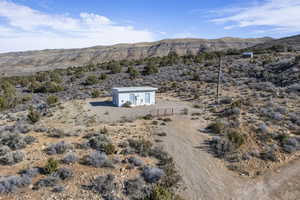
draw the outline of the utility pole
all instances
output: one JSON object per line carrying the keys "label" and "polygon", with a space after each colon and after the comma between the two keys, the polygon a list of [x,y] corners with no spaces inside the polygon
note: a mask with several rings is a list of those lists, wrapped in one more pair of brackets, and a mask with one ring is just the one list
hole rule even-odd
{"label": "utility pole", "polygon": [[220,87],[221,83],[221,79],[222,67],[222,55],[219,55],[219,66],[218,77],[217,92],[217,98],[216,102],[218,106],[219,104],[219,100],[221,85]]}

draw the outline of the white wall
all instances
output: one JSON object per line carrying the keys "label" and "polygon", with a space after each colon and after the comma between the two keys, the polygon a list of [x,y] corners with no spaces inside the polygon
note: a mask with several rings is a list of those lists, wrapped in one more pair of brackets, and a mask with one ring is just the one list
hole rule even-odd
{"label": "white wall", "polygon": [[118,97],[117,102],[118,102],[117,106],[121,107],[125,103],[130,101],[130,94],[134,94],[137,98],[136,106],[137,105],[146,105],[146,102],[145,95],[146,93],[150,93],[150,104],[147,104],[148,105],[156,104],[155,103],[155,91],[147,92],[147,91],[145,92],[130,92],[118,93]]}

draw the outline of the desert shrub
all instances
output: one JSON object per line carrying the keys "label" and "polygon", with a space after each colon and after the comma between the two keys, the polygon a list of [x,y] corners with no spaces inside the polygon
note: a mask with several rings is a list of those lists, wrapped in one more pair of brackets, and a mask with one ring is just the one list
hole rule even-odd
{"label": "desert shrub", "polygon": [[62,180],[71,179],[69,178],[73,177],[73,173],[71,169],[65,168],[60,168],[56,170],[52,173],[51,172],[51,176],[60,178]]}
{"label": "desert shrub", "polygon": [[100,96],[101,92],[99,90],[95,89],[93,91],[92,89],[91,96],[94,98],[96,98]]}
{"label": "desert shrub", "polygon": [[152,120],[153,118],[154,117],[150,114],[148,114],[144,116],[143,119],[146,120]]}
{"label": "desert shrub", "polygon": [[224,97],[220,100],[221,105],[222,104],[231,104],[233,100],[231,97],[226,96]]}
{"label": "desert shrub", "polygon": [[260,123],[258,127],[257,131],[261,133],[266,133],[264,134],[269,133],[269,129],[265,123]]}
{"label": "desert shrub", "polygon": [[115,62],[111,64],[110,69],[112,74],[120,73],[122,70],[122,66],[119,64],[121,63]]}
{"label": "desert shrub", "polygon": [[36,138],[32,136],[26,136],[25,135],[24,140],[26,144],[31,144],[35,142],[36,140]]}
{"label": "desert shrub", "polygon": [[29,111],[27,116],[29,121],[33,123],[35,123],[39,121],[40,119],[40,113],[35,110],[31,107],[30,106]]}
{"label": "desert shrub", "polygon": [[31,178],[33,178],[37,176],[39,173],[40,175],[40,169],[35,167],[31,168],[29,168],[27,169],[21,170],[19,174],[27,176]]}
{"label": "desert shrub", "polygon": [[50,72],[50,77],[51,81],[58,83],[61,83],[62,82],[62,78],[60,74],[56,72],[52,72],[51,74]]}
{"label": "desert shrub", "polygon": [[86,189],[91,190],[101,195],[103,199],[108,200],[115,199],[114,197],[114,193],[117,189],[117,185],[115,182],[115,176],[111,174],[109,174],[105,176],[99,176],[95,179],[88,185],[82,186]]}
{"label": "desert shrub", "polygon": [[47,97],[47,103],[48,105],[52,105],[58,103],[59,100],[57,96],[51,95]]}
{"label": "desert shrub", "polygon": [[139,200],[144,199],[149,192],[150,188],[146,186],[145,181],[141,178],[134,178],[136,179],[126,180],[124,183],[124,192],[129,198],[130,199],[135,200]]}
{"label": "desert shrub", "polygon": [[235,130],[230,130],[227,134],[227,136],[230,142],[231,141],[237,148],[240,147],[243,143],[244,145],[245,140],[243,135]]}
{"label": "desert shrub", "polygon": [[143,199],[146,200],[172,200],[174,199],[174,195],[173,194],[170,190],[159,185],[155,185],[150,194],[145,198]]}
{"label": "desert shrub", "polygon": [[57,177],[49,176],[48,177],[40,179],[36,184],[35,184],[33,189],[37,189],[36,190],[41,188],[44,187],[53,187],[57,185],[57,183],[61,180]]}
{"label": "desert shrub", "polygon": [[129,74],[131,79],[135,79],[136,78],[140,75],[139,71],[135,68],[131,66],[129,68],[128,66],[128,71],[127,71]]}
{"label": "desert shrub", "polygon": [[95,75],[91,75],[87,77],[84,83],[84,85],[93,85],[98,83],[99,81],[99,80]]}
{"label": "desert shrub", "polygon": [[54,93],[59,92],[64,90],[63,86],[62,86],[58,83],[50,81],[51,82],[47,82],[41,85],[41,87],[40,87],[35,90],[34,91],[34,92],[41,93]]}
{"label": "desert shrub", "polygon": [[88,141],[88,145],[92,148],[99,151],[104,151],[105,146],[110,143],[111,143],[109,139],[104,135],[97,135],[93,137],[91,137]]}
{"label": "desert shrub", "polygon": [[159,135],[157,136],[163,137],[167,136],[167,133],[165,132],[161,132],[156,134]]}
{"label": "desert shrub", "polygon": [[299,55],[295,57],[295,62],[296,64],[300,64],[300,55]]}
{"label": "desert shrub", "polygon": [[232,153],[233,153],[236,148],[234,144],[226,138],[215,137],[211,139],[213,140],[208,141],[211,149],[217,157],[223,158]]}
{"label": "desert shrub", "polygon": [[132,156],[133,157],[129,157],[128,160],[129,163],[135,165],[133,166],[138,166],[138,167],[143,165],[144,164],[143,160],[137,158]]}
{"label": "desert shrub", "polygon": [[167,122],[171,122],[173,120],[170,118],[165,118],[163,119],[162,120],[162,121]]}
{"label": "desert shrub", "polygon": [[38,92],[42,85],[40,82],[33,80],[31,81],[30,81],[29,85],[27,86],[29,87],[27,87],[30,92]]}
{"label": "desert shrub", "polygon": [[10,152],[10,148],[9,147],[5,145],[6,146],[0,146],[0,156],[3,156]]}
{"label": "desert shrub", "polygon": [[217,134],[220,134],[224,132],[227,127],[227,123],[226,125],[225,121],[221,120],[216,120],[216,121],[210,124],[207,128],[208,129]]}
{"label": "desert shrub", "polygon": [[160,181],[160,185],[164,186],[162,187],[170,188],[177,187],[181,180],[181,177],[177,170],[175,166],[175,164],[172,158],[171,158],[162,166],[160,166],[163,170],[165,174]]}
{"label": "desert shrub", "polygon": [[146,167],[143,169],[142,176],[143,176],[145,181],[149,183],[157,183],[165,174],[163,170],[159,168],[153,167]]}
{"label": "desert shrub", "polygon": [[49,158],[43,169],[45,171],[43,172],[47,174],[51,174],[55,172],[56,172],[59,166],[59,162],[56,160],[52,158]]}
{"label": "desert shrub", "polygon": [[103,73],[101,74],[100,74],[99,78],[100,80],[104,80],[107,79],[107,75]]}
{"label": "desert shrub", "polygon": [[280,142],[278,143],[284,144],[287,139],[288,141],[289,137],[287,134],[280,134],[278,135],[274,138]]}
{"label": "desert shrub", "polygon": [[78,161],[78,158],[74,153],[70,153],[66,155],[61,161],[62,163],[69,164],[74,163]]}
{"label": "desert shrub", "polygon": [[149,75],[154,74],[159,72],[159,68],[154,64],[152,63],[148,63],[144,68],[144,73],[143,71],[144,75]]}
{"label": "desert shrub", "polygon": [[146,156],[150,154],[151,153],[151,149],[153,144],[151,142],[144,139],[137,140],[131,139],[129,139],[128,142],[130,147],[134,149],[136,153],[142,156]]}
{"label": "desert shrub", "polygon": [[272,162],[274,162],[278,160],[277,156],[276,155],[274,150],[272,149],[265,151],[260,153],[260,158],[264,160],[274,161]]}
{"label": "desert shrub", "polygon": [[112,143],[108,143],[103,146],[103,150],[106,154],[111,155],[109,154],[114,154],[116,152],[116,148],[115,145],[112,144]]}
{"label": "desert shrub", "polygon": [[108,161],[107,155],[103,152],[95,151],[88,155],[83,158],[83,164],[90,165],[94,167],[100,168],[101,167],[113,167],[113,166],[109,159]]}
{"label": "desert shrub", "polygon": [[21,134],[6,133],[2,133],[1,138],[1,145],[5,145],[9,147],[9,148],[13,150],[17,150],[25,148],[27,144],[26,143],[24,140],[24,136],[20,135]]}
{"label": "desert shrub", "polygon": [[225,117],[234,116],[239,116],[241,112],[239,108],[237,107],[233,107],[235,108],[228,108],[224,110],[222,115]]}
{"label": "desert shrub", "polygon": [[15,106],[17,103],[16,89],[15,88],[9,81],[1,81],[0,84],[0,111],[11,108],[15,107]]}
{"label": "desert shrub", "polygon": [[283,150],[288,153],[292,153],[298,150],[299,150],[300,146],[298,140],[295,138],[288,138],[284,140],[283,143]]}
{"label": "desert shrub", "polygon": [[184,108],[183,110],[183,114],[186,115],[188,115],[189,111],[188,108]]}
{"label": "desert shrub", "polygon": [[25,154],[19,151],[15,151],[17,152],[10,152],[5,155],[2,157],[0,157],[0,164],[5,165],[13,165],[18,163],[24,160],[25,156]]}
{"label": "desert shrub", "polygon": [[55,185],[52,190],[52,192],[58,193],[63,192],[65,191],[65,187],[60,185]]}
{"label": "desert shrub", "polygon": [[0,177],[0,194],[7,193],[11,193],[16,191],[17,189],[25,187],[31,184],[31,178],[25,175],[20,175],[22,176],[12,176]]}
{"label": "desert shrub", "polygon": [[100,131],[100,133],[106,135],[104,134],[108,134],[108,129],[105,127],[103,127]]}
{"label": "desert shrub", "polygon": [[27,94],[27,95],[22,96],[21,100],[23,104],[24,103],[28,101],[31,101],[32,99],[32,95],[31,94]]}
{"label": "desert shrub", "polygon": [[71,145],[70,144],[63,141],[62,141],[60,142],[59,142],[55,144],[53,144],[46,148],[46,150],[45,150],[48,155],[61,154],[65,153],[67,150],[71,148]]}

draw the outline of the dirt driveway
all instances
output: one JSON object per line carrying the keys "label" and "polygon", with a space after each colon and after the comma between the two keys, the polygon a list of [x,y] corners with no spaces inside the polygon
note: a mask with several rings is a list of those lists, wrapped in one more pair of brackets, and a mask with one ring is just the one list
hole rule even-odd
{"label": "dirt driveway", "polygon": [[240,177],[236,175],[232,172],[227,170],[221,160],[215,158],[205,150],[201,148],[204,145],[202,144],[209,136],[206,134],[200,133],[199,129],[205,128],[206,124],[206,120],[190,120],[190,117],[186,116],[175,116],[172,122],[168,123],[167,126],[161,127],[161,131],[167,132],[167,136],[163,140],[163,145],[166,151],[170,153],[174,160],[183,178],[184,184],[186,188],[183,195],[187,199],[194,200],[203,199],[212,200],[233,199],[235,188],[238,188],[241,182]]}
{"label": "dirt driveway", "polygon": [[272,172],[256,179],[250,179],[246,177],[242,177],[235,173],[227,169],[222,161],[214,157],[209,153],[205,149],[204,141],[210,137],[208,134],[200,131],[207,126],[207,121],[203,119],[196,120],[192,120],[187,116],[175,116],[172,122],[168,122],[167,126],[161,126],[159,131],[163,131],[167,133],[166,137],[159,139],[163,140],[162,144],[166,150],[171,154],[183,178],[183,181],[186,188],[182,195],[187,199],[192,200],[229,200],[233,199],[240,200],[293,200],[300,199],[300,161],[296,161],[282,168],[276,172]]}

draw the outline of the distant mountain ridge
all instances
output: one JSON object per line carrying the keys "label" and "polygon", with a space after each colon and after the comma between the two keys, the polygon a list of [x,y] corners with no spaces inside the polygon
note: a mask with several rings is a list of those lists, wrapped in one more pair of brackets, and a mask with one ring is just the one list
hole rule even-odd
{"label": "distant mountain ridge", "polygon": [[273,46],[280,46],[291,47],[294,49],[292,50],[300,51],[300,35],[297,35],[293,36],[282,38],[275,40],[271,40],[264,43],[259,44],[252,47],[252,49],[267,49],[272,47]]}
{"label": "distant mountain ridge", "polygon": [[27,73],[52,69],[64,68],[83,65],[89,63],[98,63],[112,60],[133,59],[139,59],[154,56],[167,56],[171,51],[175,52],[179,55],[184,55],[188,53],[196,54],[200,52],[205,52],[218,51],[232,49],[241,49],[255,46],[259,44],[273,41],[273,39],[268,37],[249,39],[226,37],[227,38],[215,39],[169,39],[153,42],[149,42],[130,44],[120,44],[109,46],[96,46],[88,48],[74,49],[60,49],[35,51],[15,52],[0,54],[0,72],[10,74]]}

